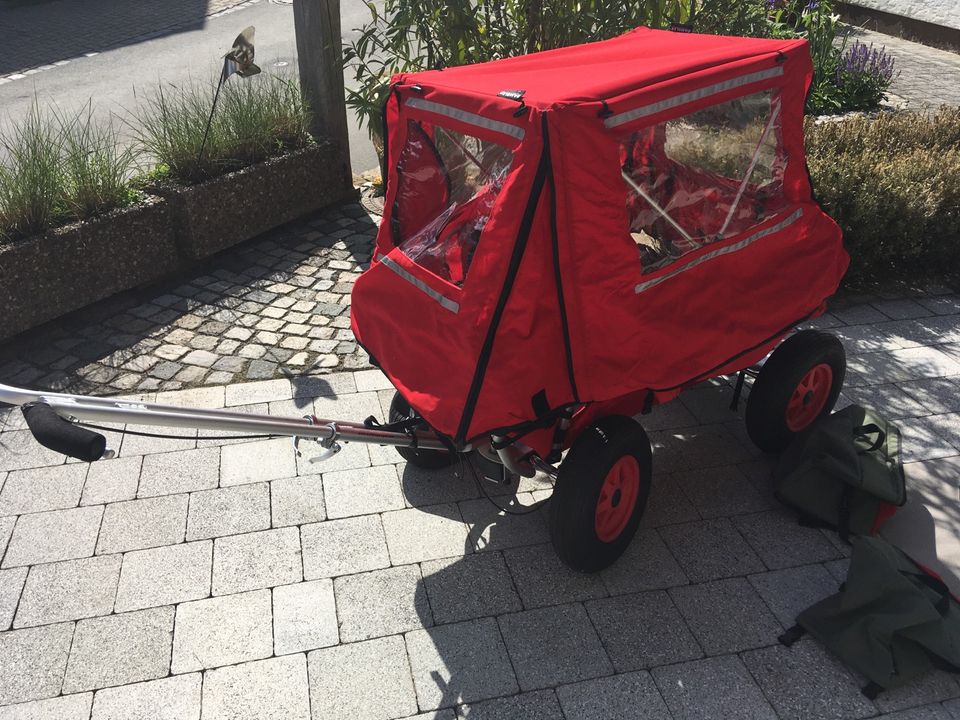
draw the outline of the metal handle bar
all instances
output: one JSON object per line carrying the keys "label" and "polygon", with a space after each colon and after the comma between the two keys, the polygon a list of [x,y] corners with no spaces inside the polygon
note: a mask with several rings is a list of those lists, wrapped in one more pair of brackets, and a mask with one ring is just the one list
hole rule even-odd
{"label": "metal handle bar", "polygon": [[65,420],[132,424],[277,435],[317,439],[333,442],[337,440],[396,446],[418,447],[434,450],[449,449],[430,431],[415,431],[415,444],[409,434],[367,427],[361,423],[328,420],[314,417],[281,417],[232,411],[181,407],[136,401],[33,391],[0,384],[0,402],[20,406],[30,403],[45,403]]}

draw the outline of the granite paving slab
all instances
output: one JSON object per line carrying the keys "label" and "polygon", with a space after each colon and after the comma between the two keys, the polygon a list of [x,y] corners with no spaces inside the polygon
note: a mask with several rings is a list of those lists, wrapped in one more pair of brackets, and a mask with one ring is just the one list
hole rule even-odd
{"label": "granite paving slab", "polygon": [[[774,461],[750,448],[739,416],[728,411],[730,378],[706,386],[685,403],[656,409],[649,432],[656,446],[650,503],[639,533],[620,561],[595,577],[571,573],[553,554],[546,520],[552,484],[541,476],[508,486],[482,486],[506,514],[455,469],[424,471],[405,464],[394,449],[351,445],[329,463],[310,463],[311,448],[297,458],[289,441],[214,440],[190,433],[176,441],[115,436],[122,457],[88,466],[36,448],[15,415],[6,415],[0,441],[0,550],[0,719],[193,720],[240,718],[511,720],[750,718],[946,720],[959,712],[960,684],[939,672],[867,702],[859,692],[859,681],[808,638],[788,651],[775,638],[803,608],[833,592],[845,577],[849,548],[831,532],[803,528],[776,506],[769,477]],[[890,345],[860,349],[883,374],[906,380],[852,386],[850,395],[897,419],[903,431],[910,502],[885,528],[960,590],[958,412],[952,400],[960,375],[928,375],[952,371],[949,343],[960,323],[953,301],[911,296],[901,305],[883,305],[898,298],[860,299],[888,317]],[[392,394],[378,371],[362,370],[160,392],[166,404],[286,414],[383,411]],[[871,325],[839,325],[874,315],[842,311],[823,320],[854,338],[867,338]]]}

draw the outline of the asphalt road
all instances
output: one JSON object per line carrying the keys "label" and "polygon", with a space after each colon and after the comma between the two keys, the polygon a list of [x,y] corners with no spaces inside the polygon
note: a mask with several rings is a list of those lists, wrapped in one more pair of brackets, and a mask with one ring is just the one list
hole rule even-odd
{"label": "asphalt road", "polygon": [[[152,92],[160,82],[176,84],[193,79],[216,77],[223,54],[229,49],[236,34],[248,25],[256,26],[256,61],[265,72],[296,72],[296,47],[292,5],[261,1],[223,16],[206,19],[202,28],[187,30],[105,51],[92,57],[79,57],[66,64],[0,85],[0,116],[4,121],[24,116],[35,97],[41,105],[54,105],[66,111],[82,107],[92,100],[95,114],[102,119],[113,115],[125,137],[130,137],[139,96]],[[355,174],[377,166],[376,156],[365,130],[357,127],[356,118],[349,114],[351,160]],[[368,18],[369,11],[361,0],[341,0],[342,30],[346,38]],[[232,77],[231,82],[243,81]]]}

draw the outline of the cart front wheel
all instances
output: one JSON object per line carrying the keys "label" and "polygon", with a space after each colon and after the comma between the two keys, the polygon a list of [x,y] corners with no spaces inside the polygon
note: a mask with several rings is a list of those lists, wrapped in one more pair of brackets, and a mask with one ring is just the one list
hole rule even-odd
{"label": "cart front wheel", "polygon": [[[456,456],[445,451],[421,449],[397,446],[397,451],[406,462],[418,468],[427,469],[440,469],[452,465],[456,460]],[[416,412],[403,397],[400,393],[396,392],[392,399],[389,411],[389,422],[393,423],[398,421],[416,417]]]}
{"label": "cart front wheel", "polygon": [[831,411],[841,390],[846,368],[845,352],[839,340],[834,335],[805,329],[791,336],[776,349],[762,368],[753,385],[746,407],[745,418],[748,434],[756,446],[767,452],[782,452],[796,435],[802,432],[816,420]]}
{"label": "cart front wheel", "polygon": [[549,510],[550,538],[560,559],[572,569],[587,573],[600,571],[615,562],[626,549],[637,530],[647,502],[652,468],[652,455],[649,439],[641,426],[629,417],[611,416],[601,420],[582,433],[561,464]]}

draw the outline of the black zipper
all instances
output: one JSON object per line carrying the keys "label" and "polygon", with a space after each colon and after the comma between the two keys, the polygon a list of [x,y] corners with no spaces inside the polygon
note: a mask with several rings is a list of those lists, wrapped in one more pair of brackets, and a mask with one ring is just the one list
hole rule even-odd
{"label": "black zipper", "polygon": [[572,352],[561,270],[557,224],[557,213],[556,190],[550,150],[547,116],[545,113],[542,117],[542,129],[544,141],[544,150],[548,159],[548,174],[550,189],[550,215],[554,270],[562,330],[566,363],[570,386],[574,400],[579,404],[579,395],[575,379]]}
{"label": "black zipper", "polygon": [[499,325],[518,273],[528,240],[536,210],[542,193],[550,163],[548,143],[545,136],[544,143],[529,199],[523,216],[503,287],[491,320],[486,337],[479,356],[476,370],[466,399],[463,413],[456,435],[456,442],[462,445],[465,441],[466,434],[472,419],[492,352]]}

